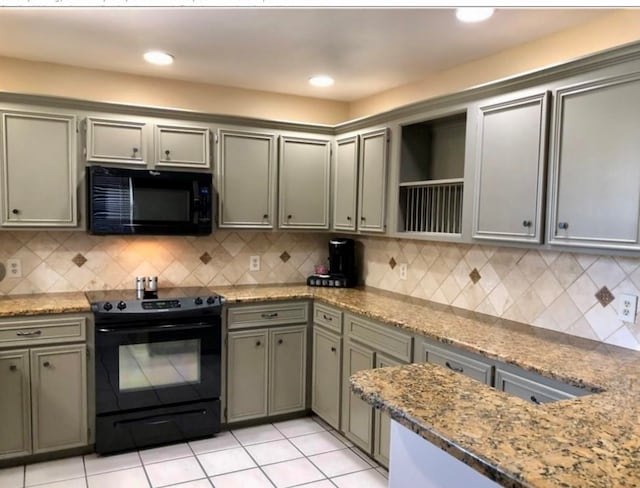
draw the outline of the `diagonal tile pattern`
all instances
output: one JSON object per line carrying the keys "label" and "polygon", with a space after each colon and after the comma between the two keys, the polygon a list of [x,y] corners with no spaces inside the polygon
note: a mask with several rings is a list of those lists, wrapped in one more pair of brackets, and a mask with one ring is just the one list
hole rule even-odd
{"label": "diagonal tile pattern", "polygon": [[[0,486],[8,488],[23,488],[34,486],[45,488],[213,488],[285,488],[303,486],[309,488],[334,488],[338,486],[350,487],[387,488],[387,471],[315,416],[223,432],[213,438],[108,456],[92,454],[22,466],[0,469]],[[320,453],[308,457],[295,446],[297,440],[305,437],[302,443],[308,451]]]}
{"label": "diagonal tile pattern", "polygon": [[[634,323],[624,323],[616,317],[620,304],[616,297],[624,293],[640,295],[640,257],[601,256],[557,251],[532,250],[484,245],[472,245],[371,237],[360,237],[364,250],[364,283],[369,286],[468,309],[633,349],[640,350],[640,318]],[[391,262],[408,262],[408,280],[400,280],[398,270],[390,266]]]}

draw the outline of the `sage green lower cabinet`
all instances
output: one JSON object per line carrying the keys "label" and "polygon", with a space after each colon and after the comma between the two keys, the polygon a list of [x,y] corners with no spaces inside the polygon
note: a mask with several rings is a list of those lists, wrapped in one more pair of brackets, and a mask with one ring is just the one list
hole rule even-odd
{"label": "sage green lower cabinet", "polygon": [[31,386],[33,441],[33,454],[87,445],[87,416],[86,345],[74,345],[31,349]]}
{"label": "sage green lower cabinet", "polygon": [[493,365],[478,358],[465,354],[461,351],[456,350],[455,352],[443,346],[435,345],[429,341],[423,340],[416,342],[416,348],[415,357],[417,362],[427,362],[437,364],[447,368],[455,372],[461,373],[476,380],[489,385],[493,385]]}
{"label": "sage green lower cabinet", "polygon": [[342,340],[340,336],[317,325],[314,325],[313,334],[312,396],[312,410],[327,423],[336,429],[340,429],[341,372],[342,356]]}
{"label": "sage green lower cabinet", "polygon": [[0,459],[28,455],[31,450],[30,392],[29,351],[24,349],[0,352],[0,385],[1,390],[0,399]]}
{"label": "sage green lower cabinet", "polygon": [[353,393],[350,388],[349,376],[359,371],[375,368],[375,353],[373,349],[350,341],[345,339],[343,355],[344,359],[343,398],[342,428],[345,435],[356,445],[368,453],[372,453],[373,443],[373,407]]}
{"label": "sage green lower cabinet", "polygon": [[264,417],[268,414],[267,402],[268,386],[268,329],[246,331],[230,331],[228,336],[227,398],[227,421],[232,422]]}
{"label": "sage green lower cabinet", "polygon": [[307,344],[306,325],[293,327],[274,328],[270,330],[269,397],[269,415],[275,415],[305,410],[306,388],[306,348]]}
{"label": "sage green lower cabinet", "polygon": [[[385,467],[389,468],[390,448],[390,443],[391,437],[390,433],[391,419],[388,414],[376,409],[375,412],[375,434],[373,455],[376,460]],[[381,354],[376,354],[376,368],[392,367],[401,365],[406,363]]]}
{"label": "sage green lower cabinet", "polygon": [[227,343],[227,407],[226,418],[229,423],[306,410],[307,353],[307,324],[292,326],[274,326],[267,328],[229,331]]}

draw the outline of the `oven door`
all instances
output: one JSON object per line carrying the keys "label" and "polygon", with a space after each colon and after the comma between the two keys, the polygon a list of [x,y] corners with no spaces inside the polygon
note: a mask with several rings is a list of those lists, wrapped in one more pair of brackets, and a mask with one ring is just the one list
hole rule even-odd
{"label": "oven door", "polygon": [[129,411],[141,408],[158,407],[195,401],[210,400],[220,397],[221,383],[221,335],[220,318],[207,323],[157,322],[148,321],[143,325],[127,324],[96,326],[96,414],[102,414]]}

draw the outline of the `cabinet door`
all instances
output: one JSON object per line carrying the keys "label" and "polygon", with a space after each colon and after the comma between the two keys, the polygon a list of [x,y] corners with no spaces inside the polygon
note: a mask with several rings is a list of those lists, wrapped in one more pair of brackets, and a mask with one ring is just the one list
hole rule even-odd
{"label": "cabinet door", "polygon": [[267,416],[268,358],[268,330],[263,330],[255,331],[229,332],[227,353],[228,357],[227,378],[227,421],[231,422]]}
{"label": "cabinet door", "polygon": [[640,163],[640,76],[636,75],[606,79],[558,90],[554,118],[554,135],[552,155],[552,200],[549,230],[549,241],[554,244],[623,249],[639,249]]}
{"label": "cabinet door", "polygon": [[205,169],[210,168],[210,144],[209,129],[205,127],[193,127],[166,125],[155,125],[155,134],[156,166],[162,166],[183,167]]}
{"label": "cabinet door", "polygon": [[14,350],[0,353],[0,383],[2,392],[0,396],[0,459],[26,455],[30,454],[31,446],[30,387],[29,355],[28,350]]}
{"label": "cabinet door", "polygon": [[321,418],[336,429],[340,429],[341,368],[342,360],[342,339],[337,335],[314,324],[313,335],[313,360],[312,383],[312,410]]}
{"label": "cabinet door", "polygon": [[388,129],[382,129],[360,135],[359,184],[359,220],[358,227],[361,231],[376,232],[385,232],[386,175],[387,167]]}
{"label": "cabinet door", "polygon": [[522,242],[542,242],[542,202],[546,146],[548,94],[542,93],[533,96],[480,107],[476,181],[476,205],[474,217],[474,238]]}
{"label": "cabinet door", "polygon": [[218,187],[219,191],[219,224],[220,228],[273,228],[275,216],[275,190],[276,154],[275,135],[265,133],[219,130],[219,139]]}
{"label": "cabinet door", "polygon": [[373,446],[373,407],[353,393],[350,388],[349,377],[357,371],[375,368],[375,355],[373,350],[346,340],[344,344],[343,383],[343,393],[342,428],[346,436],[365,452],[371,453]]}
{"label": "cabinet door", "polygon": [[45,348],[31,349],[31,383],[33,439],[33,452],[38,453],[86,445],[88,441],[87,414],[87,390],[86,345],[74,345]]}
{"label": "cabinet door", "polygon": [[141,122],[116,120],[87,117],[86,156],[88,161],[98,162],[146,165],[146,124]]}
{"label": "cabinet door", "polygon": [[287,137],[281,137],[279,192],[280,203],[279,224],[280,228],[329,229],[329,191],[330,157],[330,142],[326,140]]}
{"label": "cabinet door", "polygon": [[337,140],[335,146],[335,151],[333,199],[333,225],[334,229],[339,230],[356,231],[356,216],[357,195],[358,175],[357,171],[358,167],[358,137],[355,136]]}
{"label": "cabinet door", "polygon": [[2,114],[2,177],[3,199],[2,226],[33,226],[72,227],[77,225],[76,196],[76,117],[71,115],[7,112]]}
{"label": "cabinet door", "polygon": [[306,326],[298,326],[296,327],[276,328],[270,330],[269,396],[269,415],[275,415],[304,410],[306,406],[306,353],[307,343]]}
{"label": "cabinet door", "polygon": [[[374,458],[382,465],[387,468],[389,467],[390,443],[391,436],[390,431],[391,419],[388,414],[376,409],[375,414],[374,448],[373,453]],[[398,366],[405,363],[383,355],[379,353],[376,356],[376,368],[380,368]]]}

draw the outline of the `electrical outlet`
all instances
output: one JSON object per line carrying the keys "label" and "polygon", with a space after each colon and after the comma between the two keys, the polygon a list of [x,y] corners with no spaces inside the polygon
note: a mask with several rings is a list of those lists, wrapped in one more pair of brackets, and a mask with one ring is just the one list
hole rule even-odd
{"label": "electrical outlet", "polygon": [[407,268],[408,268],[407,264],[403,263],[398,265],[400,277],[401,280],[406,280],[407,278]]}
{"label": "electrical outlet", "polygon": [[17,258],[7,259],[7,276],[10,278],[22,278],[22,266],[21,259]]}
{"label": "electrical outlet", "polygon": [[259,271],[260,269],[260,256],[256,255],[252,256],[250,256],[249,265],[249,270],[252,271]]}
{"label": "electrical outlet", "polygon": [[637,307],[637,303],[638,297],[634,295],[626,294],[620,295],[621,306],[618,312],[618,317],[625,322],[633,323],[635,320]]}

